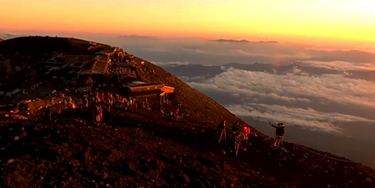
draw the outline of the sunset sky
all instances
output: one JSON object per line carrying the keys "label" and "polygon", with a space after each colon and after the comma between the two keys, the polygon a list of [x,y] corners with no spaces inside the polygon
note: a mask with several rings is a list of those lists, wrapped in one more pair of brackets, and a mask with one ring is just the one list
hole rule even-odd
{"label": "sunset sky", "polygon": [[375,42],[375,1],[371,0],[258,0],[143,0],[6,0],[0,0],[0,29],[16,31],[21,30],[60,31],[79,32],[170,36],[243,39],[282,40],[292,42],[307,42],[311,43],[328,39],[332,41]]}

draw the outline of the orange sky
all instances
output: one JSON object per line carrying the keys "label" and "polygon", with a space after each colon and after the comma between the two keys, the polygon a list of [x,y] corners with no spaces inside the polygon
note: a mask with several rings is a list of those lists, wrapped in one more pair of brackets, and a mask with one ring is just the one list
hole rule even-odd
{"label": "orange sky", "polygon": [[92,32],[126,34],[175,36],[186,36],[215,38],[254,39],[265,39],[316,44],[316,43],[355,44],[375,43],[375,1],[371,0],[250,0],[201,0],[197,1],[185,0],[101,0],[0,0],[0,30],[42,30]]}

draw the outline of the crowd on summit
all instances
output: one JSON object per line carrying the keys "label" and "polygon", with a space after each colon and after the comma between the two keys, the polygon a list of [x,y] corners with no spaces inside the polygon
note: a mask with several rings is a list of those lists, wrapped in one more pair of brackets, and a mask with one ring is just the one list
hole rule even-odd
{"label": "crowd on summit", "polygon": [[[93,116],[93,120],[97,122],[103,122],[103,111],[110,112],[114,109],[113,108],[125,110],[133,112],[138,112],[138,109],[141,108],[147,110],[151,110],[151,105],[147,97],[142,99],[138,99],[135,97],[128,97],[117,94],[113,94],[108,92],[96,92],[92,93],[80,94],[76,92],[71,93],[67,88],[63,93],[59,93],[60,98],[62,99],[61,102],[53,106],[57,109],[57,114],[60,114],[62,110],[81,108],[86,108],[92,110]],[[171,111],[170,115],[174,118],[180,118],[184,115],[180,111],[180,103],[176,108],[176,109]],[[46,104],[45,111],[47,119],[51,120],[51,112],[50,107],[53,104]],[[161,108],[160,110],[163,114],[167,114],[165,109]],[[51,93],[56,95],[56,89]]]}

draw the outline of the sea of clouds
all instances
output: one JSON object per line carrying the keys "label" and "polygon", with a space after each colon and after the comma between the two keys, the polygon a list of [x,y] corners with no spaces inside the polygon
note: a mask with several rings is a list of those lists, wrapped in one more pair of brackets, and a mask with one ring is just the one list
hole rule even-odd
{"label": "sea of clouds", "polygon": [[194,81],[195,78],[185,78],[189,85],[205,93],[223,93],[224,95],[241,98],[241,102],[224,102],[226,107],[235,114],[241,116],[248,116],[262,121],[271,122],[280,121],[290,125],[303,126],[311,129],[337,133],[341,133],[340,124],[348,122],[368,122],[375,123],[375,118],[368,115],[357,113],[348,113],[348,108],[375,111],[375,83],[361,79],[346,78],[344,74],[330,74],[317,76],[293,70],[287,74],[280,75],[268,72],[260,72],[250,71],[232,68],[229,68],[222,73],[211,78]]}

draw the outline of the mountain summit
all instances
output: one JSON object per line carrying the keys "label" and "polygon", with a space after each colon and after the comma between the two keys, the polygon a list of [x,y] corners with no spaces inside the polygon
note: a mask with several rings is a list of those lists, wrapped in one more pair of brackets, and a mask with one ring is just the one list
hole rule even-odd
{"label": "mountain summit", "polygon": [[[233,153],[233,143],[229,138],[229,133],[232,123],[239,120],[240,124],[247,125],[215,101],[199,92],[158,66],[126,52],[119,48],[103,44],[71,38],[45,37],[23,37],[2,41],[0,45],[0,102],[1,106],[0,121],[0,187],[174,187],[361,187],[374,187],[375,173],[371,168],[337,156],[300,145],[286,142],[281,149],[272,149],[270,138],[252,128],[246,151],[241,147],[237,159]],[[218,144],[217,126],[222,119],[227,121],[227,141]]]}

